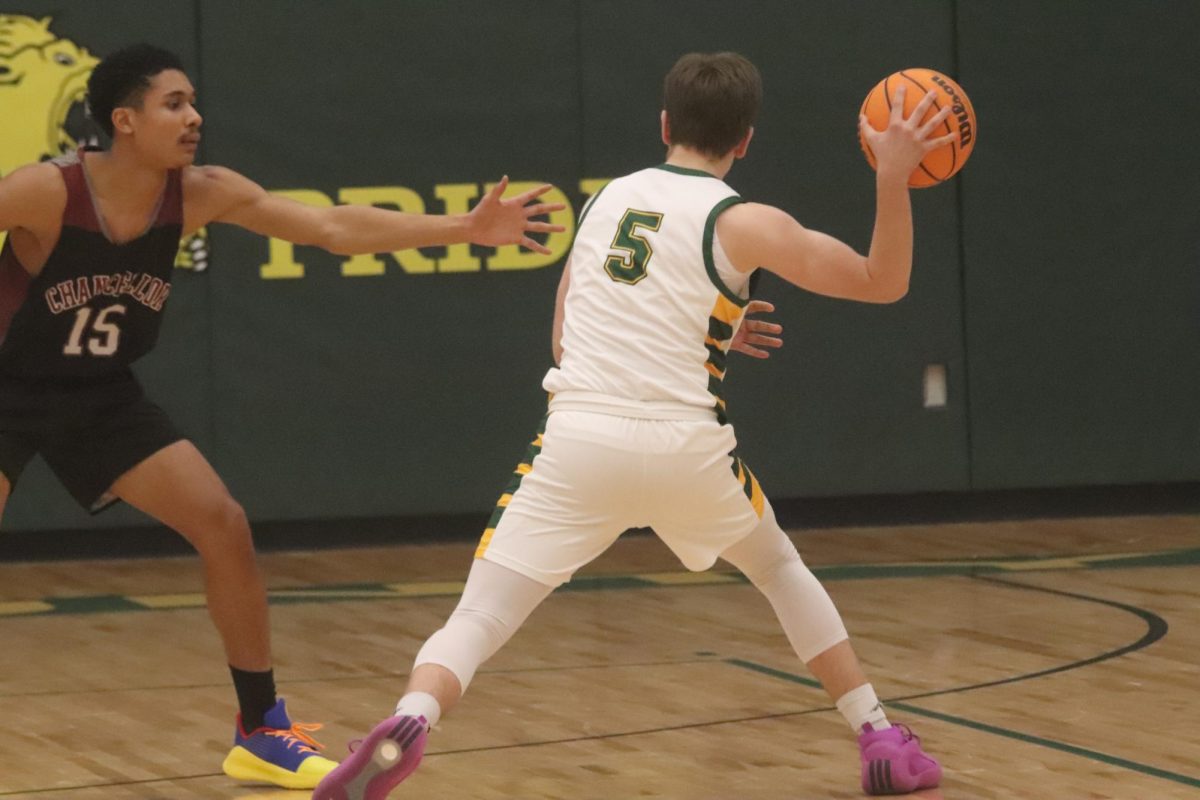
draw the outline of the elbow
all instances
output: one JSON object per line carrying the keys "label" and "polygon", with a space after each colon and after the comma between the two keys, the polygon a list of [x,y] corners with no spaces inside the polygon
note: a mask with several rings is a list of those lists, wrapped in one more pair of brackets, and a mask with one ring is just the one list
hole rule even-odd
{"label": "elbow", "polygon": [[888,287],[877,294],[873,301],[879,304],[893,304],[900,301],[907,296],[909,289],[908,283],[906,281],[903,285],[892,287]]}
{"label": "elbow", "polygon": [[329,213],[321,214],[309,232],[307,238],[311,241],[297,243],[302,244],[307,244],[319,247],[333,254],[341,256],[347,256],[356,254],[350,249],[350,244],[344,230],[344,226],[339,223],[336,216],[337,207],[329,209]]}
{"label": "elbow", "polygon": [[859,298],[863,301],[876,304],[890,304],[898,302],[908,294],[911,272],[911,262],[907,263],[891,261],[873,262],[868,258],[862,260],[865,281],[860,284],[861,294]]}
{"label": "elbow", "polygon": [[340,256],[349,256],[357,254],[347,240],[335,226],[324,226],[313,235],[320,240],[312,243],[331,253]]}
{"label": "elbow", "polygon": [[893,304],[903,299],[908,293],[908,282],[889,285],[878,283],[873,283],[862,286],[859,291],[851,295],[852,299],[865,303],[882,305]]}

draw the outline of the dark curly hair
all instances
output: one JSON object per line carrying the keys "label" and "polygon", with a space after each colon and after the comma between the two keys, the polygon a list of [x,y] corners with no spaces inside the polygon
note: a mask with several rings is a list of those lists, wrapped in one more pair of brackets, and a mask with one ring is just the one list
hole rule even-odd
{"label": "dark curly hair", "polygon": [[168,70],[185,71],[180,58],[170,51],[148,44],[135,44],[115,52],[103,59],[91,74],[88,83],[87,107],[90,116],[110,138],[114,135],[112,113],[115,108],[122,107],[140,108],[146,90],[150,87],[152,79],[161,72]]}

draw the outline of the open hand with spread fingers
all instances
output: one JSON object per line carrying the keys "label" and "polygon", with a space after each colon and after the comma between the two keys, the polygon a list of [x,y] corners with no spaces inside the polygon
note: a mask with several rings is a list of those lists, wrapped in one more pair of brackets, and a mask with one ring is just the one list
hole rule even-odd
{"label": "open hand with spread fingers", "polygon": [[927,154],[956,140],[958,135],[954,133],[932,138],[931,133],[951,114],[951,107],[947,105],[921,123],[937,95],[928,91],[906,119],[903,112],[906,87],[900,82],[895,89],[887,128],[881,132],[870,124],[865,114],[859,114],[859,126],[861,135],[875,156],[880,177],[904,178],[907,182],[908,177]]}
{"label": "open hand with spread fingers", "polygon": [[762,348],[779,349],[784,342],[779,336],[784,328],[779,324],[763,320],[749,319],[750,315],[761,313],[773,313],[775,309],[774,305],[765,301],[751,300],[747,306],[744,319],[731,341],[730,349],[755,358],[764,359],[769,358],[770,352]]}
{"label": "open hand with spread fingers", "polygon": [[531,250],[548,255],[552,251],[530,237],[529,233],[561,232],[566,229],[562,226],[532,219],[566,208],[562,203],[530,203],[552,189],[553,185],[545,184],[509,199],[501,199],[509,181],[508,176],[504,176],[470,212],[468,220],[471,242],[478,245],[496,246],[508,244],[519,244]]}

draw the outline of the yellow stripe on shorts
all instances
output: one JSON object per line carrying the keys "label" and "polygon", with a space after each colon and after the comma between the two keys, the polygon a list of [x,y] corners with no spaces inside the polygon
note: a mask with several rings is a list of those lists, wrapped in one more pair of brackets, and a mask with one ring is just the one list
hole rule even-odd
{"label": "yellow stripe on shorts", "polygon": [[489,527],[484,531],[474,556],[476,558],[481,558],[484,554],[491,541],[495,531],[495,527]]}
{"label": "yellow stripe on shorts", "polygon": [[494,508],[478,546],[474,558],[481,558],[489,546],[502,516],[518,489],[524,476],[529,474],[532,470],[533,462],[540,453],[543,445],[543,436],[548,418],[548,413],[541,421],[535,437],[530,444],[522,461],[515,469],[509,482]]}

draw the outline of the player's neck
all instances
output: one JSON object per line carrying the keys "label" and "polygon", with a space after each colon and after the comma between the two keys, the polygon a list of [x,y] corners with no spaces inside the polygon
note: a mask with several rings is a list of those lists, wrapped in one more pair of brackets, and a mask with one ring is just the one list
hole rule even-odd
{"label": "player's neck", "polygon": [[688,169],[698,170],[709,173],[722,180],[731,168],[734,158],[732,153],[720,158],[712,158],[700,152],[681,145],[672,145],[667,152],[666,163],[670,165]]}
{"label": "player's neck", "polygon": [[91,153],[87,156],[85,166],[94,191],[103,196],[137,204],[145,200],[152,200],[159,195],[166,180],[166,170],[146,163],[131,147],[122,142],[115,142],[111,150]]}

